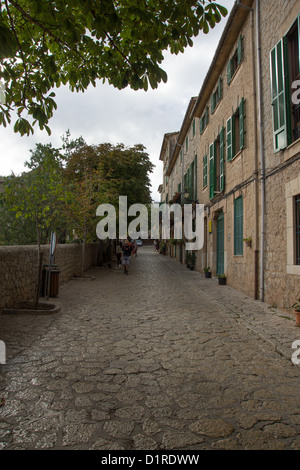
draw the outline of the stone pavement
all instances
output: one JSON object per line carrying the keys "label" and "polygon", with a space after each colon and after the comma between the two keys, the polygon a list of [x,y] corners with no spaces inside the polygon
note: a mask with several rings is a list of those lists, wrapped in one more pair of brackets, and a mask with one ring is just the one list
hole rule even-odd
{"label": "stone pavement", "polygon": [[72,280],[60,287],[58,302],[62,311],[52,315],[37,316],[20,314],[0,316],[0,339],[6,343],[7,353],[6,365],[0,365],[0,449],[81,449],[130,450],[273,449],[300,449],[300,389],[299,384],[300,366],[292,363],[292,343],[300,338],[300,329],[295,326],[294,318],[286,313],[251,299],[227,286],[218,286],[216,279],[205,279],[203,274],[191,271],[168,257],[156,254],[152,246],[139,249],[138,256],[132,260],[129,275],[125,276],[121,269],[93,268],[88,274],[94,278]]}

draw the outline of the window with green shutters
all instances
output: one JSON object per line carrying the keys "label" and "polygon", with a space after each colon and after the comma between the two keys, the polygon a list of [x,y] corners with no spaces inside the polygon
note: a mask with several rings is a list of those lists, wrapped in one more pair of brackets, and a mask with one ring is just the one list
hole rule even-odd
{"label": "window with green shutters", "polygon": [[234,255],[243,255],[243,197],[241,196],[234,200]]}
{"label": "window with green shutters", "polygon": [[227,120],[226,125],[226,139],[227,161],[230,161],[240,150],[244,148],[245,142],[245,101],[242,97],[240,104],[232,116]]}
{"label": "window with green shutters", "polygon": [[193,138],[195,136],[196,128],[196,126],[195,119],[193,119],[192,129],[193,131]]}
{"label": "window with green shutters", "polygon": [[203,158],[203,187],[204,189],[207,185],[208,179],[208,158],[207,153]]}
{"label": "window with green shutters", "polygon": [[189,200],[192,201],[194,196],[194,161],[192,161],[189,170]]}
{"label": "window with green shutters", "polygon": [[208,124],[209,120],[209,108],[210,107],[206,106],[206,109],[203,115],[200,119],[200,134],[202,135],[204,131]]}
{"label": "window with green shutters", "polygon": [[292,86],[293,82],[299,79],[300,67],[300,60],[299,56],[300,52],[300,18],[298,17],[291,27],[288,32],[275,46],[270,53],[271,94],[271,99],[273,115],[273,131],[274,151],[277,152],[285,148],[300,137],[300,103],[292,101]]}
{"label": "window with green shutters", "polygon": [[287,146],[286,113],[286,95],[285,88],[284,65],[284,59],[283,54],[284,50],[283,41],[282,39],[271,52],[271,80],[273,116],[274,144],[275,151],[285,148]]}
{"label": "window with green shutters", "polygon": [[223,95],[223,83],[221,78],[220,76],[218,83],[218,85],[211,97],[211,113],[213,114],[218,104],[221,100]]}
{"label": "window with green shutters", "polygon": [[189,196],[188,197],[189,202],[192,202],[197,200],[197,155],[195,155],[194,159],[191,163],[185,175],[184,176],[184,192],[188,192]]}
{"label": "window with green shutters", "polygon": [[295,243],[295,263],[296,265],[300,265],[300,194],[298,194],[295,198],[295,237],[294,235]]}
{"label": "window with green shutters", "polygon": [[214,152],[214,143],[212,143],[209,147],[209,195],[211,200],[214,196],[215,188],[215,171]]}
{"label": "window with green shutters", "polygon": [[194,158],[194,181],[193,185],[194,187],[194,191],[193,200],[196,201],[197,201],[198,197],[197,196],[197,155],[195,155]]}
{"label": "window with green shutters", "polygon": [[241,34],[238,40],[237,48],[235,49],[234,53],[230,59],[227,64],[227,82],[229,85],[231,81],[236,72],[240,65],[243,59],[243,38]]}
{"label": "window with green shutters", "polygon": [[222,192],[225,188],[224,156],[225,150],[225,130],[226,129],[222,128],[216,140],[210,145],[209,150],[209,185],[210,199],[212,199],[217,193]]}

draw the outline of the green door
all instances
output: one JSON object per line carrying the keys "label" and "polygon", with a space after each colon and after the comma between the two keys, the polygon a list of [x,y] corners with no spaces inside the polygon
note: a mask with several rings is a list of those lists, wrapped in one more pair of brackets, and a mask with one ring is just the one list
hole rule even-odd
{"label": "green door", "polygon": [[224,274],[224,214],[222,210],[219,214],[217,221],[217,275],[221,275]]}

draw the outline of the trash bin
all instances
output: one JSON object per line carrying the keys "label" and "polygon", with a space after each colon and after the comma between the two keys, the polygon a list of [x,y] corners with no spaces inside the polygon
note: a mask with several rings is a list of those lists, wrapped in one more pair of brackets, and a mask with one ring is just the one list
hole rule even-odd
{"label": "trash bin", "polygon": [[[49,269],[49,265],[45,265],[43,266],[42,277],[42,294],[45,298],[48,294],[48,285],[49,287],[49,297],[55,297],[58,295],[59,289],[59,278],[60,270],[59,270],[57,265],[50,265],[50,271]],[[49,281],[49,273],[50,275],[50,284]]]}

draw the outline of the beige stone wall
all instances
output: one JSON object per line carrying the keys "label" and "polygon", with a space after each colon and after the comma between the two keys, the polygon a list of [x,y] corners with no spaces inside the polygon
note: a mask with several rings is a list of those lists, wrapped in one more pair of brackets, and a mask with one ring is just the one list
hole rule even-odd
{"label": "beige stone wall", "polygon": [[[196,154],[198,159],[197,172],[197,190],[199,203],[209,205],[205,228],[205,244],[203,250],[197,251],[196,269],[202,271],[204,267],[211,266],[214,276],[216,272],[216,218],[218,211],[223,210],[225,218],[225,272],[230,285],[246,292],[254,297],[255,292],[255,250],[258,244],[257,236],[258,232],[256,215],[259,210],[257,194],[257,188],[254,176],[257,169],[257,142],[255,136],[256,123],[255,66],[253,16],[249,14],[231,50],[228,56],[228,61],[236,49],[239,35],[243,35],[243,60],[229,85],[227,83],[227,60],[217,80],[213,85],[210,81],[209,86],[217,87],[220,76],[223,84],[223,96],[212,115],[210,97],[203,109],[209,106],[209,123],[204,132],[200,135],[200,119],[195,116],[195,134],[192,122],[183,139],[183,161],[185,174]],[[245,147],[228,163],[226,151],[225,152],[224,169],[225,173],[225,189],[223,193],[210,200],[209,193],[209,146],[217,137],[223,126],[226,130],[227,119],[232,115],[239,105],[243,97],[245,101]],[[252,236],[253,242],[251,249],[244,247],[244,254],[240,256],[234,256],[234,199],[242,194],[244,201],[244,237]],[[208,157],[208,185],[203,188],[203,158],[206,153]],[[181,173],[176,175],[175,166],[172,175],[176,184],[181,181]],[[242,188],[233,191],[238,184],[249,180],[254,180]],[[209,221],[213,228],[212,233],[208,233]],[[180,152],[177,159],[180,169]],[[188,151],[186,147],[186,136],[188,140]],[[185,253],[182,260],[185,262]]]}
{"label": "beige stone wall", "polygon": [[[253,12],[249,13],[241,28],[235,24],[228,30],[221,58],[228,54],[228,60],[236,48],[239,34],[243,35],[243,60],[231,83],[227,86],[227,59],[224,66],[216,59],[215,66],[219,65],[220,75],[223,81],[223,96],[214,113],[209,115],[209,124],[201,136],[199,129],[199,117],[210,104],[210,93],[217,87],[218,73],[211,72],[215,82],[207,81],[202,95],[205,99],[199,99],[199,107],[196,111],[196,134],[192,137],[192,127],[187,132],[189,139],[189,148],[186,152],[184,140],[184,172],[196,153],[198,157],[198,200],[207,206],[206,217],[205,244],[203,249],[197,253],[197,269],[201,271],[208,264],[216,275],[216,239],[217,217],[220,210],[224,212],[225,271],[229,285],[241,290],[254,297],[259,295],[261,282],[260,275],[260,264],[262,260],[261,241],[261,220],[262,210],[261,206],[260,155],[260,131],[258,119],[257,57],[256,28],[256,2],[252,2]],[[300,13],[300,0],[260,0],[261,38],[261,57],[263,124],[263,146],[266,174],[265,231],[264,272],[264,300],[279,307],[289,308],[296,296],[300,296],[300,267],[294,265],[293,238],[293,220],[292,207],[294,195],[300,194],[300,160],[295,160],[300,153],[300,139],[283,151],[274,153],[271,95],[270,64],[270,51],[287,32]],[[245,147],[228,163],[225,151],[225,191],[210,200],[208,184],[204,189],[202,183],[203,165],[203,156],[207,153],[209,162],[209,146],[215,139],[240,102],[243,97],[245,101]],[[242,256],[234,256],[234,198],[243,195],[244,207],[243,238],[252,237],[252,248],[244,246]],[[174,182],[178,183],[179,176],[174,174]],[[207,230],[212,223],[212,233]],[[237,42],[232,43],[235,34]]]}
{"label": "beige stone wall", "polygon": [[[19,302],[30,300],[35,296],[38,269],[37,265],[38,261],[38,254],[36,246],[8,246],[6,247],[0,247],[0,309],[7,307],[13,307]],[[61,284],[67,281],[74,276],[80,274],[81,270],[82,250],[82,246],[78,244],[67,244],[65,245],[57,245],[55,253],[55,264],[57,264],[60,271],[59,279]],[[86,270],[97,261],[98,244],[88,244],[86,247],[84,269]],[[49,264],[49,246],[42,246],[43,260],[43,264]]]}
{"label": "beige stone wall", "polygon": [[[207,223],[212,222],[212,233],[206,233],[207,246],[205,246],[203,252],[198,254],[198,269],[202,269],[206,266],[210,266],[216,275],[216,245],[217,230],[216,216],[221,209],[224,213],[225,270],[228,284],[254,296],[255,286],[255,249],[258,243],[257,236],[257,219],[256,215],[259,210],[257,198],[256,184],[254,176],[257,169],[257,143],[255,137],[255,128],[256,124],[255,81],[254,71],[255,67],[253,43],[253,29],[252,16],[250,13],[240,32],[243,37],[243,60],[230,84],[227,84],[227,69],[225,65],[220,76],[223,82],[223,97],[213,115],[209,115],[209,124],[200,138],[199,156],[200,202],[210,206],[207,216]],[[204,189],[202,184],[203,164],[203,156],[207,153],[209,165],[209,146],[217,137],[222,127],[226,128],[226,121],[236,110],[243,97],[245,101],[245,147],[228,163],[226,150],[224,163],[225,179],[225,188],[224,193],[210,200],[209,193],[209,167],[208,170],[208,184]],[[243,255],[234,257],[234,198],[243,196],[244,225],[243,230],[244,238],[252,236],[253,242],[251,248],[244,247]],[[240,183],[250,180],[249,184],[235,190]],[[237,46],[237,40],[228,58],[232,55]]]}
{"label": "beige stone wall", "polygon": [[300,194],[300,161],[291,162],[300,152],[300,140],[296,141],[286,149],[275,153],[273,143],[273,128],[271,98],[270,51],[287,32],[300,13],[300,0],[265,0],[261,3],[261,43],[263,82],[263,113],[264,135],[264,149],[267,175],[277,168],[276,172],[266,180],[266,235],[265,258],[265,301],[279,307],[289,309],[294,302],[296,297],[300,297],[300,266],[294,266],[293,243],[293,198],[296,194]]}

